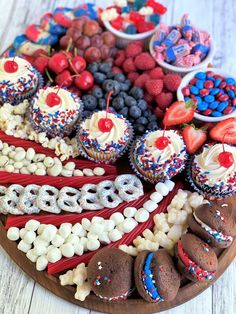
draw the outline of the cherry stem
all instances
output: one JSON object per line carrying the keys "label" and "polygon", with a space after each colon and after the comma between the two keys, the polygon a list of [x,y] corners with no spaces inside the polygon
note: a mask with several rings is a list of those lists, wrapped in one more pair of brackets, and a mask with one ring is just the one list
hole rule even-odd
{"label": "cherry stem", "polygon": [[46,70],[45,68],[45,72],[50,82],[53,83],[53,80],[47,68]]}
{"label": "cherry stem", "polygon": [[70,37],[67,48],[66,47],[66,52],[69,52],[71,48],[73,41],[74,40]]}
{"label": "cherry stem", "polygon": [[74,47],[74,56],[77,56],[78,52],[78,48],[76,47]]}
{"label": "cherry stem", "polygon": [[77,70],[75,68],[72,62],[72,59],[70,58],[68,58],[68,61],[73,70],[76,74],[79,74]]}
{"label": "cherry stem", "polygon": [[[65,81],[69,80],[67,79],[63,81],[58,88],[56,92],[57,95],[59,91],[62,87],[65,82]],[[75,77],[79,77],[80,75],[81,74],[76,74],[72,76],[71,75],[71,79]]]}
{"label": "cherry stem", "polygon": [[110,91],[108,94],[106,106],[106,118],[107,120],[108,111],[109,107],[110,99],[113,93],[113,91]]}

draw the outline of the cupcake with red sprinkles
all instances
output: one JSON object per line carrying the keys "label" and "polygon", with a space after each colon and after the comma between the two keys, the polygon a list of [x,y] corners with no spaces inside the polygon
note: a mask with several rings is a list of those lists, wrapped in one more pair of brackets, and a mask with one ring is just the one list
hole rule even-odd
{"label": "cupcake with red sprinkles", "polygon": [[69,135],[76,127],[81,115],[82,107],[82,103],[80,99],[76,94],[72,93],[65,89],[57,86],[52,87],[46,87],[39,90],[36,94],[32,100],[30,108],[28,115],[29,120],[32,126],[36,131],[41,132],[46,132],[48,136],[52,137],[61,136],[61,137]]}
{"label": "cupcake with red sprinkles", "polygon": [[0,103],[9,103],[13,105],[16,105],[21,102],[25,99],[31,97],[42,85],[42,78],[41,76],[34,67],[32,67],[30,63],[24,59],[19,57],[12,58],[0,58]]}
{"label": "cupcake with red sprinkles", "polygon": [[236,147],[226,144],[218,144],[210,145],[206,144],[200,153],[192,157],[190,164],[189,163],[188,176],[189,180],[192,186],[205,197],[211,199],[219,199],[231,196],[236,194]]}
{"label": "cupcake with red sprinkles", "polygon": [[166,131],[160,130],[155,131],[148,131],[134,143],[130,153],[130,158],[131,164],[136,173],[144,179],[149,182],[154,183],[168,179],[172,178],[179,173],[184,169],[187,156],[186,147],[182,138],[177,131],[171,130]]}

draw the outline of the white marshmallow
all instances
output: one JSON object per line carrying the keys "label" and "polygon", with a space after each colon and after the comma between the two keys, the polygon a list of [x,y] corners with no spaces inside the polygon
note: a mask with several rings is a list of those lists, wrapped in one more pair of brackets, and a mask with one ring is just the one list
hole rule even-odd
{"label": "white marshmallow", "polygon": [[40,225],[40,222],[36,220],[32,219],[30,220],[25,224],[25,228],[29,231],[36,231]]}
{"label": "white marshmallow", "polygon": [[98,235],[90,233],[89,231],[87,234],[87,239],[90,240],[97,240],[98,239]]}
{"label": "white marshmallow", "polygon": [[135,220],[140,223],[146,222],[149,218],[150,214],[149,213],[146,209],[142,208],[141,208],[139,209],[138,209],[135,215]]}
{"label": "white marshmallow", "polygon": [[55,247],[59,247],[63,244],[65,240],[61,235],[57,234],[56,234],[52,240],[51,242]]}
{"label": "white marshmallow", "polygon": [[32,244],[36,238],[36,233],[33,231],[27,231],[24,236],[23,238],[24,242],[28,244]]}
{"label": "white marshmallow", "polygon": [[151,200],[146,201],[143,205],[144,210],[145,209],[150,213],[154,211],[155,211],[155,210],[158,206],[156,203]]}
{"label": "white marshmallow", "polygon": [[47,252],[47,247],[41,245],[38,245],[34,246],[33,250],[32,250],[35,255],[38,256],[45,255]]}
{"label": "white marshmallow", "polygon": [[100,242],[98,240],[90,239],[89,239],[87,243],[87,248],[89,251],[93,251],[97,250],[100,246]]}
{"label": "white marshmallow", "polygon": [[108,232],[114,229],[115,228],[115,224],[114,220],[107,219],[109,220],[104,220],[102,223],[102,224],[104,227],[104,231],[107,231]]}
{"label": "white marshmallow", "polygon": [[113,220],[115,224],[116,225],[117,225],[124,221],[124,216],[119,212],[115,212],[117,213],[113,213],[110,217],[110,220]]}
{"label": "white marshmallow", "polygon": [[38,258],[36,262],[36,268],[38,271],[42,271],[46,269],[48,264],[48,260],[47,259],[44,255],[39,257]]}
{"label": "white marshmallow", "polygon": [[121,232],[117,229],[115,229],[111,230],[108,234],[109,238],[111,242],[115,242],[121,239],[122,237],[122,236]]}
{"label": "white marshmallow", "polygon": [[72,228],[72,224],[70,223],[64,223],[62,224],[61,224],[59,229],[58,231],[60,235],[64,238],[67,238],[71,232]]}
{"label": "white marshmallow", "polygon": [[19,232],[20,238],[24,239],[23,238],[25,234],[26,234],[27,230],[26,228],[22,228],[22,230],[21,228]]}
{"label": "white marshmallow", "polygon": [[80,242],[83,246],[84,247],[84,251],[87,251],[87,245],[88,239],[86,237],[82,237],[81,239],[80,237]]}
{"label": "white marshmallow", "polygon": [[48,224],[44,229],[41,235],[41,238],[45,240],[46,241],[50,242],[55,236],[57,232],[57,228],[53,225],[52,224]]}
{"label": "white marshmallow", "polygon": [[134,207],[126,207],[124,210],[124,216],[127,218],[133,218],[135,215],[137,211],[138,210]]}
{"label": "white marshmallow", "polygon": [[34,250],[33,249],[29,250],[26,254],[26,256],[31,262],[36,263],[36,262],[38,258],[38,256],[34,254]]}
{"label": "white marshmallow", "polygon": [[73,234],[70,234],[66,239],[65,243],[69,243],[73,245],[77,245],[75,244],[79,243],[79,237]]}
{"label": "white marshmallow", "polygon": [[37,230],[37,234],[40,235],[41,235],[44,229],[47,225],[45,224],[40,224]]}
{"label": "white marshmallow", "polygon": [[62,258],[62,254],[60,249],[55,247],[54,248],[50,250],[47,254],[47,258],[49,262],[54,263],[58,261]]}
{"label": "white marshmallow", "polygon": [[163,183],[162,182],[158,182],[155,187],[155,190],[161,194],[163,196],[164,196],[168,195],[169,191],[168,187]]}
{"label": "white marshmallow", "polygon": [[80,223],[75,223],[77,224],[73,225],[71,232],[76,235],[80,237],[86,236],[87,231],[86,233],[86,231]]}
{"label": "white marshmallow", "polygon": [[73,245],[69,243],[65,243],[67,244],[63,244],[60,248],[62,255],[69,258],[70,257],[74,256],[75,252]]}
{"label": "white marshmallow", "polygon": [[41,234],[40,236],[37,236],[33,243],[34,243],[35,246],[40,245],[47,247],[49,246],[49,242],[48,242],[41,238]]}
{"label": "white marshmallow", "polygon": [[155,192],[150,195],[150,199],[157,204],[160,203],[163,198],[163,197],[159,192]]}
{"label": "white marshmallow", "polygon": [[90,227],[90,231],[89,232],[93,234],[98,235],[102,234],[104,231],[104,226],[100,223],[92,223]]}
{"label": "white marshmallow", "polygon": [[7,232],[7,238],[12,241],[17,241],[20,237],[20,229],[16,227],[10,227]]}
{"label": "white marshmallow", "polygon": [[121,227],[121,228],[124,233],[128,233],[132,231],[138,224],[136,220],[133,218],[127,218],[122,222]]}
{"label": "white marshmallow", "polygon": [[108,232],[102,232],[104,233],[100,234],[98,239],[103,245],[107,245],[111,243],[110,238],[109,240]]}
{"label": "white marshmallow", "polygon": [[17,248],[21,251],[25,253],[26,253],[31,249],[31,245],[27,243],[24,242],[24,240],[21,240],[18,245]]}
{"label": "white marshmallow", "polygon": [[80,256],[83,255],[84,251],[84,247],[80,242],[76,244],[75,244],[74,248],[75,252],[75,254]]}
{"label": "white marshmallow", "polygon": [[91,223],[89,219],[85,218],[83,218],[81,222],[83,228],[87,231],[91,230],[90,229],[90,227]]}
{"label": "white marshmallow", "polygon": [[94,216],[91,221],[91,223],[102,223],[104,220],[104,218],[102,217]]}
{"label": "white marshmallow", "polygon": [[169,190],[170,191],[172,191],[174,189],[175,183],[174,182],[170,180],[166,180],[164,183]]}

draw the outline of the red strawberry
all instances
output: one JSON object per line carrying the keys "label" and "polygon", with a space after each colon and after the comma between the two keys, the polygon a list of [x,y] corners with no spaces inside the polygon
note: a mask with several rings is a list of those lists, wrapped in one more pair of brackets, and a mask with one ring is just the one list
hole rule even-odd
{"label": "red strawberry", "polygon": [[162,92],[163,86],[163,80],[157,79],[150,79],[152,80],[148,80],[145,85],[146,88],[148,93],[154,96],[156,96]]}
{"label": "red strawberry", "polygon": [[154,96],[151,95],[147,93],[145,93],[144,98],[145,101],[149,104],[153,102]]}
{"label": "red strawberry", "polygon": [[148,80],[150,79],[149,75],[145,73],[143,74],[142,74],[135,80],[134,85],[141,88],[144,88],[147,81]]}
{"label": "red strawberry", "polygon": [[211,129],[210,134],[211,138],[217,141],[221,141],[222,142],[236,145],[236,117],[231,117],[233,118],[229,118],[218,123]]}
{"label": "red strawberry", "polygon": [[125,53],[127,58],[131,57],[135,57],[140,54],[142,53],[142,46],[136,43],[130,42],[132,43],[128,44],[125,50]]}
{"label": "red strawberry", "polygon": [[173,92],[177,91],[177,90],[180,85],[182,79],[181,78],[178,74],[167,74],[166,76],[165,74],[163,81],[164,79],[164,85],[166,89]]}
{"label": "red strawberry", "polygon": [[113,68],[112,66],[112,73],[116,73],[117,74],[122,73],[122,70],[118,67],[114,66]]}
{"label": "red strawberry", "polygon": [[166,93],[162,92],[158,95],[157,95],[155,99],[157,104],[158,105],[160,109],[164,110],[172,103],[173,99],[173,94],[169,92]]}
{"label": "red strawberry", "polygon": [[164,75],[162,68],[158,67],[157,67],[153,69],[148,72],[149,75],[151,79],[161,79],[165,76]]}
{"label": "red strawberry", "polygon": [[150,70],[154,68],[156,64],[155,60],[153,58],[149,53],[145,52],[144,52],[135,57],[135,62],[134,62],[137,69],[142,70]]}
{"label": "red strawberry", "polygon": [[139,76],[140,75],[136,72],[130,72],[129,74],[128,72],[127,78],[133,83]]}
{"label": "red strawberry", "polygon": [[185,127],[183,131],[183,136],[187,149],[188,153],[193,154],[204,144],[207,139],[207,132],[201,129],[196,129],[194,126],[190,125],[189,125]]}
{"label": "red strawberry", "polygon": [[116,57],[114,63],[114,64],[119,67],[122,66],[122,65],[125,60],[125,54],[124,50],[118,50],[117,55],[116,53]]}
{"label": "red strawberry", "polygon": [[135,64],[134,63],[133,58],[128,58],[128,60],[127,58],[123,64],[123,70],[127,73],[131,72],[135,72],[136,70]]}
{"label": "red strawberry", "polygon": [[196,105],[194,104],[196,103],[191,100],[189,100],[189,101],[185,103],[184,101],[177,101],[172,104],[167,110],[163,121],[164,125],[168,127],[169,126],[178,125],[183,123],[187,123],[191,121],[193,119]]}

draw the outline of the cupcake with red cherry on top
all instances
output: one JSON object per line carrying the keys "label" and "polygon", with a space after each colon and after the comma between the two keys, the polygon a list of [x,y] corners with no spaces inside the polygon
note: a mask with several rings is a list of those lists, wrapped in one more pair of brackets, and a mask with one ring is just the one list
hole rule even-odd
{"label": "cupcake with red cherry on top", "polygon": [[57,86],[53,87],[47,87],[40,89],[32,100],[28,116],[30,122],[34,129],[40,132],[46,132],[47,135],[51,137],[59,136],[63,137],[68,135],[75,129],[76,125],[80,118],[81,114],[82,107],[82,103],[80,99],[76,94],[72,93],[66,89]]}
{"label": "cupcake with red cherry on top", "polygon": [[35,68],[31,66],[29,62],[22,58],[18,57],[12,58],[0,58],[0,102],[3,103],[7,102],[13,104],[11,105],[16,105],[21,102],[25,99],[33,95],[42,84],[42,78]]}

